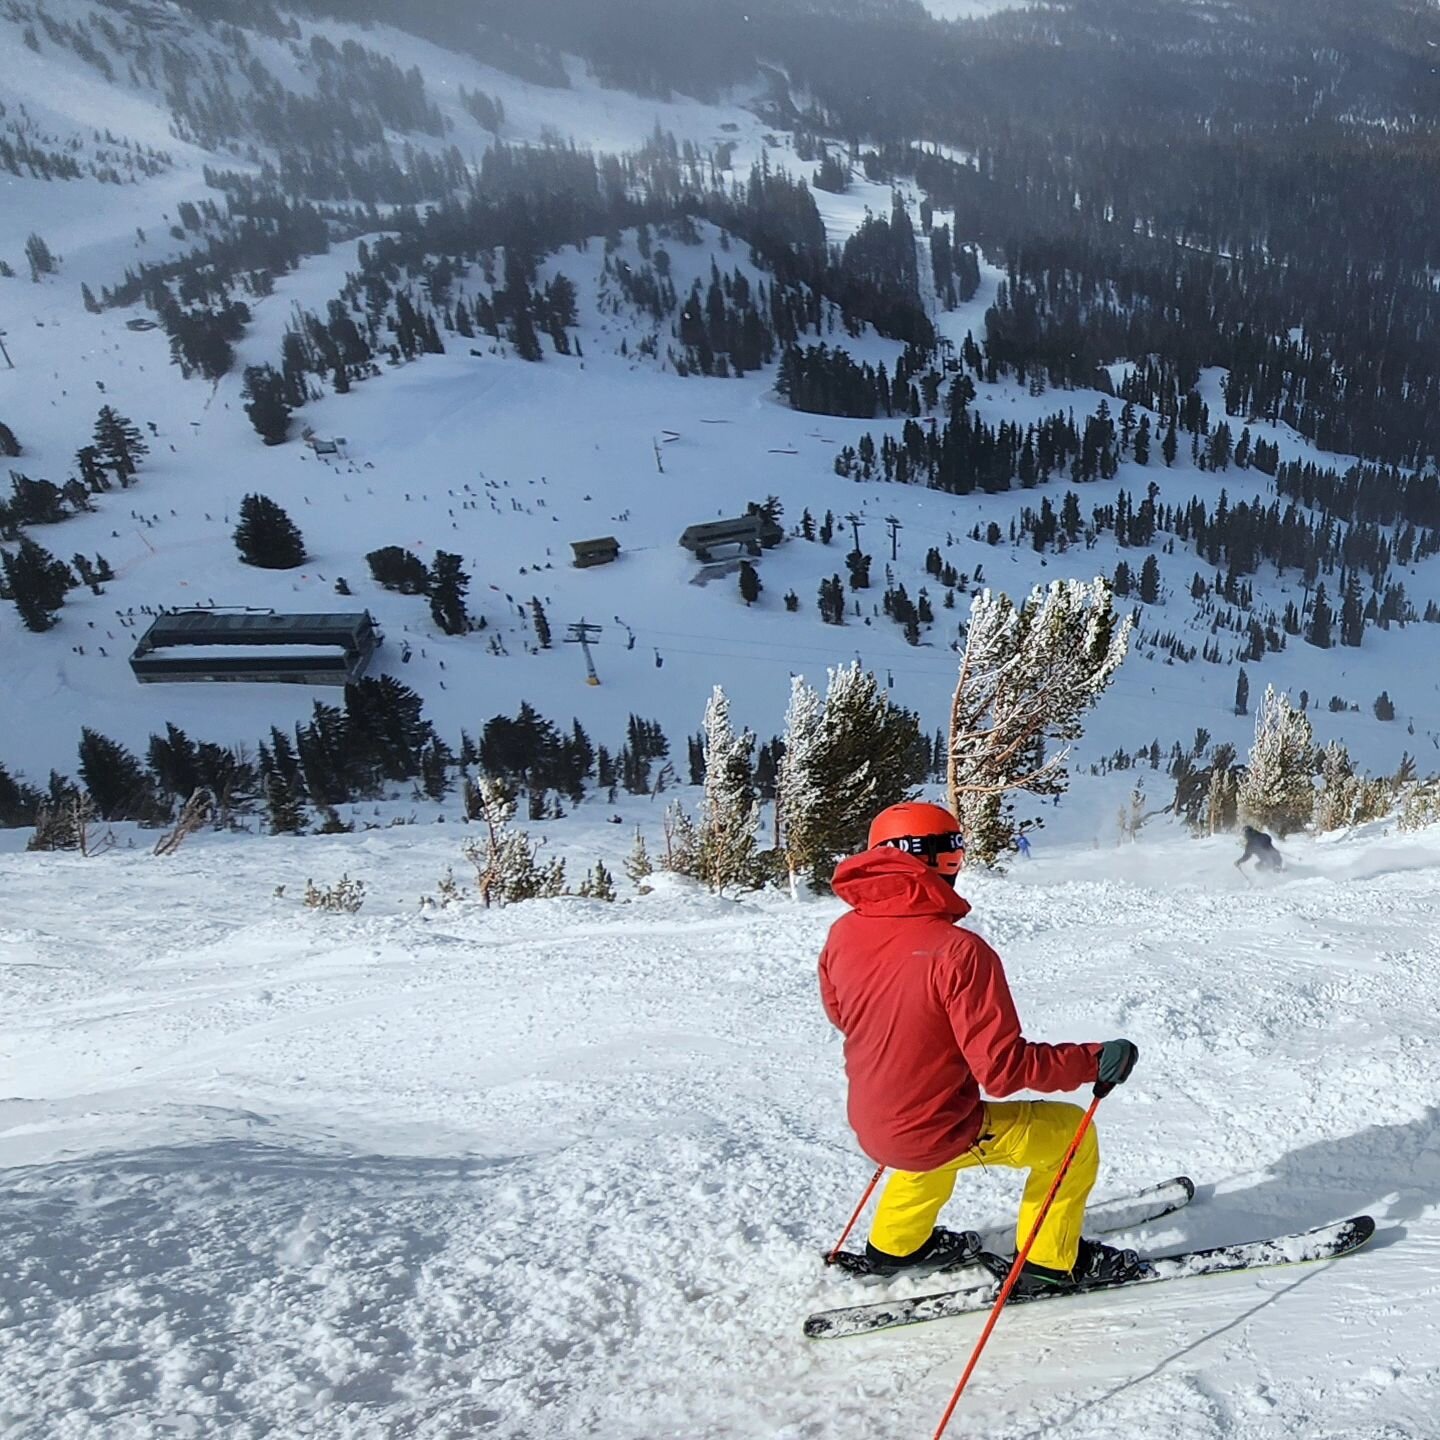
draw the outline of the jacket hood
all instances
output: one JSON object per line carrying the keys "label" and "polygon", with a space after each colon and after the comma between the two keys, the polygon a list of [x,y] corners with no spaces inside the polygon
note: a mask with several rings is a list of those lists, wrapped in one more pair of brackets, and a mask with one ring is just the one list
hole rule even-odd
{"label": "jacket hood", "polygon": [[970,912],[970,904],[955,892],[944,878],[918,858],[891,847],[876,847],[844,860],[836,869],[832,884],[834,893],[863,916],[888,917],[945,915],[959,920]]}

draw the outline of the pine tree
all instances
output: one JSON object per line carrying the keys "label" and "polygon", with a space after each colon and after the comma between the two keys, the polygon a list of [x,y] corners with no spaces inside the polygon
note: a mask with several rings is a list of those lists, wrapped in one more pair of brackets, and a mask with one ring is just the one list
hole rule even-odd
{"label": "pine tree", "polygon": [[816,772],[817,757],[821,754],[823,711],[818,693],[799,674],[791,679],[791,695],[785,718],[784,747],[777,780],[777,804],[780,839],[790,877],[791,891],[795,895],[797,875],[812,871],[822,859],[825,801]]}
{"label": "pine tree", "polygon": [[1167,467],[1173,466],[1178,452],[1178,444],[1177,425],[1173,416],[1162,442],[1162,456]]}
{"label": "pine tree", "polygon": [[722,688],[716,685],[708,702],[704,722],[705,774],[698,839],[699,878],[717,892],[754,884],[754,854],[760,814],[755,789],[752,761],[755,738],[748,730],[737,736],[731,726],[728,700]]}
{"label": "pine tree", "polygon": [[1127,652],[1132,623],[1129,616],[1117,624],[1109,585],[1099,577],[1094,582],[1056,581],[1046,589],[1036,588],[1018,610],[1006,595],[985,591],[973,600],[960,674],[952,704],[947,785],[949,806],[961,821],[970,853],[988,865],[1011,847],[1016,831],[1011,794],[1019,789],[1048,798],[1065,792],[1067,748],[1046,757],[1047,742],[1076,740],[1082,733],[1081,718],[1109,685]]}
{"label": "pine tree", "polygon": [[758,572],[749,560],[741,562],[739,573],[739,587],[740,593],[747,606],[751,605],[759,596],[763,588]]}
{"label": "pine tree", "polygon": [[781,842],[792,878],[807,872],[814,889],[827,889],[837,859],[863,848],[871,816],[886,806],[912,797],[928,768],[928,749],[914,713],[893,705],[875,676],[854,663],[830,670],[823,708],[802,678],[793,683],[777,789],[781,818]]}
{"label": "pine tree", "polygon": [[234,533],[234,539],[243,562],[260,568],[279,569],[295,568],[304,562],[306,555],[303,537],[286,513],[278,504],[263,495],[250,494],[243,499],[240,506],[240,521]]}
{"label": "pine tree", "polygon": [[533,301],[527,286],[523,286],[513,304],[509,336],[518,356],[525,361],[536,362],[543,360],[543,353],[533,321],[531,309]]}
{"label": "pine tree", "polygon": [[650,888],[643,883],[654,872],[654,866],[648,852],[642,831],[636,826],[632,848],[624,863],[625,874],[642,893],[648,893]]}
{"label": "pine tree", "polygon": [[486,775],[473,790],[477,818],[485,825],[484,839],[469,842],[462,851],[476,868],[478,897],[486,908],[559,895],[564,889],[564,861],[556,859],[542,864],[538,857],[539,846],[525,833],[511,829],[515,811],[514,799],[499,781]]}
{"label": "pine tree", "polygon": [[418,595],[426,593],[429,585],[429,573],[421,560],[403,547],[392,545],[368,553],[366,557],[372,576],[382,587],[406,595]]}
{"label": "pine tree", "polygon": [[420,777],[422,788],[427,798],[438,803],[444,799],[450,788],[449,768],[454,764],[454,757],[443,741],[436,738],[422,751],[420,763]]}
{"label": "pine tree", "polygon": [[298,775],[287,775],[284,768],[277,765],[271,750],[261,744],[259,751],[262,790],[272,835],[300,835],[306,833],[307,821],[305,808],[299,792]]}
{"label": "pine tree", "polygon": [[108,405],[100,410],[94,429],[93,444],[101,462],[117,471],[123,484],[135,473],[140,459],[149,452],[138,428]]}
{"label": "pine tree", "polygon": [[1362,646],[1365,626],[1364,609],[1359,578],[1353,569],[1344,581],[1340,628],[1340,642],[1342,646],[1358,648]]}
{"label": "pine tree", "polygon": [[547,649],[551,648],[552,635],[546,614],[539,597],[532,597],[531,606],[537,641],[541,649]]}
{"label": "pine tree", "polygon": [[1313,779],[1315,759],[1311,726],[1303,711],[1294,707],[1287,696],[1269,686],[1257,714],[1255,736],[1238,795],[1239,811],[1262,828],[1275,831],[1282,836],[1304,826],[1311,818],[1314,802]]}
{"label": "pine tree", "polygon": [[1333,613],[1328,601],[1324,584],[1322,581],[1317,587],[1313,602],[1310,624],[1305,633],[1305,638],[1308,643],[1319,648],[1331,648]]}
{"label": "pine tree", "polygon": [[17,828],[33,826],[42,798],[39,792],[12,777],[0,762],[0,828]]}
{"label": "pine tree", "polygon": [[81,480],[93,494],[98,494],[110,488],[110,480],[101,462],[99,452],[94,445],[80,447],[76,454],[76,461],[81,473]]}
{"label": "pine tree", "polygon": [[1148,465],[1150,457],[1151,433],[1149,415],[1142,416],[1134,438],[1133,449],[1133,457],[1135,462],[1140,465]]}
{"label": "pine tree", "polygon": [[613,877],[602,861],[597,861],[592,870],[588,872],[575,893],[579,896],[613,903],[617,898]]}
{"label": "pine tree", "polygon": [[1237,716],[1248,715],[1249,687],[1248,675],[1242,666],[1238,673],[1234,704],[1234,711]]}
{"label": "pine tree", "polygon": [[461,568],[462,556],[438,550],[428,583],[432,618],[445,635],[460,635],[469,632],[469,618],[465,603],[465,597],[471,579]]}
{"label": "pine tree", "polygon": [[1156,604],[1160,597],[1160,574],[1156,556],[1152,552],[1147,557],[1142,567],[1139,584],[1139,597],[1143,603]]}
{"label": "pine tree", "polygon": [[27,238],[24,249],[30,266],[32,281],[38,282],[41,275],[54,273],[57,267],[55,258],[44,239],[37,233],[31,232]]}
{"label": "pine tree", "polygon": [[53,627],[68,592],[78,582],[68,567],[26,536],[21,539],[16,552],[0,551],[0,567],[4,573],[4,584],[0,588],[0,595],[13,601],[26,628],[35,633],[41,633]]}
{"label": "pine tree", "polygon": [[850,579],[850,589],[856,590],[870,587],[870,566],[872,557],[857,550],[852,550],[845,556]]}
{"label": "pine tree", "polygon": [[1389,722],[1395,719],[1395,707],[1389,696],[1387,691],[1382,690],[1374,703],[1374,713],[1377,719],[1383,722]]}
{"label": "pine tree", "polygon": [[267,445],[279,445],[287,440],[292,409],[286,398],[286,384],[284,378],[269,365],[246,367],[244,374],[243,393],[248,402],[244,408],[255,429]]}
{"label": "pine tree", "polygon": [[79,749],[79,771],[81,779],[100,819],[107,821],[126,820],[151,820],[157,818],[159,809],[143,766],[129,750],[88,727],[82,727]]}
{"label": "pine tree", "polygon": [[199,769],[199,751],[186,733],[171,723],[167,723],[165,737],[151,735],[147,756],[147,765],[155,787],[163,795],[184,801],[202,787]]}

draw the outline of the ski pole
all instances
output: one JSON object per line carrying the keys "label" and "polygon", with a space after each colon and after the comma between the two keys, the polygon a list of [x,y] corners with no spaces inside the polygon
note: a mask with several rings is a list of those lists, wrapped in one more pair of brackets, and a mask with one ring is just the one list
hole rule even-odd
{"label": "ski pole", "polygon": [[826,1259],[826,1265],[833,1265],[845,1242],[885,1171],[886,1167],[882,1164],[878,1166],[858,1204],[845,1227],[839,1239]]}
{"label": "ski pole", "polygon": [[964,1371],[934,1434],[933,1440],[939,1440],[944,1433],[1036,1240],[1063,1180],[1091,1123],[1100,1102],[1114,1087],[1099,1081],[1094,1089],[1092,1102],[1083,1117],[1057,1172],[1029,1235],[1025,1241],[993,1305],[987,1322],[974,1348]]}

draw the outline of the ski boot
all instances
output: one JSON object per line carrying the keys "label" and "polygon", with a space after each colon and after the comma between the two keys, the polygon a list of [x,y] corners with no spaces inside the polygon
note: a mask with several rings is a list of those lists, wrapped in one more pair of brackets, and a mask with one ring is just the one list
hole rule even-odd
{"label": "ski boot", "polygon": [[919,1249],[906,1256],[897,1256],[882,1251],[867,1243],[864,1255],[865,1273],[877,1279],[906,1274],[924,1275],[964,1266],[974,1262],[981,1249],[981,1237],[974,1231],[957,1232],[937,1226]]}
{"label": "ski boot", "polygon": [[1135,1279],[1145,1273],[1145,1267],[1134,1250],[1120,1249],[1082,1238],[1074,1267],[1069,1271],[1056,1270],[1026,1261],[1012,1290],[1012,1295],[1018,1299],[1059,1290],[1083,1290],[1103,1287]]}

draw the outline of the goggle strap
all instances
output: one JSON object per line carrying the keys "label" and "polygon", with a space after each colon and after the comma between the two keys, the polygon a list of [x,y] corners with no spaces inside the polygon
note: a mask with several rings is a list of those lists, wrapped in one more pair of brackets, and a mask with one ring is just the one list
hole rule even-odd
{"label": "goggle strap", "polygon": [[920,858],[932,860],[943,854],[964,853],[965,847],[963,837],[958,831],[945,834],[894,837],[880,842],[881,847],[895,848]]}

